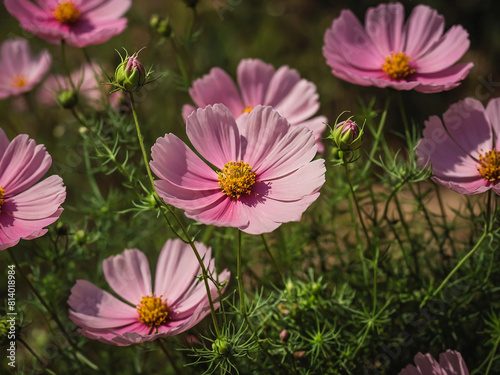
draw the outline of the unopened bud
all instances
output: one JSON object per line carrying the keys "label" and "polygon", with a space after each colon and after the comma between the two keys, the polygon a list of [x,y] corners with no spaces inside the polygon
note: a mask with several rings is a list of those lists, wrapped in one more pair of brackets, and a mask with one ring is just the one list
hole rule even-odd
{"label": "unopened bud", "polygon": [[305,351],[297,351],[293,353],[294,358],[297,359],[302,359],[305,355]]}
{"label": "unopened bud", "polygon": [[289,331],[285,330],[282,330],[280,333],[280,338],[283,342],[287,342],[289,340],[290,336],[290,335]]}
{"label": "unopened bud", "polygon": [[348,120],[341,122],[336,125],[329,138],[333,139],[338,148],[343,151],[353,151],[359,149],[362,143],[363,130],[353,121],[349,119]]}
{"label": "unopened bud", "polygon": [[224,356],[228,355],[230,352],[230,345],[226,338],[222,337],[224,338],[219,338],[214,341],[212,345],[212,350],[218,354]]}
{"label": "unopened bud", "polygon": [[140,90],[146,83],[147,79],[147,75],[144,67],[137,58],[137,54],[133,54],[132,56],[127,56],[118,66],[115,71],[115,83],[119,85],[124,91],[130,92],[134,92]]}
{"label": "unopened bud", "polygon": [[150,19],[150,23],[151,27],[155,29],[160,36],[165,37],[167,38],[171,36],[172,32],[172,28],[170,23],[169,18],[163,18],[156,14],[153,14]]}
{"label": "unopened bud", "polygon": [[70,109],[76,106],[78,102],[78,97],[77,93],[69,90],[65,90],[60,92],[56,95],[56,101],[59,106],[64,109]]}

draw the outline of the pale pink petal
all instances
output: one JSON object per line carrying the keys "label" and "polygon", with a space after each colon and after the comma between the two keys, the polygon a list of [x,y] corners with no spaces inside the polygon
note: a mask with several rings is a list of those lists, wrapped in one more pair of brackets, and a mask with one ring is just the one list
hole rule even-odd
{"label": "pale pink petal", "polygon": [[491,127],[496,137],[496,141],[495,148],[500,151],[500,98],[494,98],[489,101],[485,111]]}
{"label": "pale pink petal", "polygon": [[183,105],[182,112],[182,116],[185,122],[186,121],[187,121],[188,116],[192,114],[196,109],[194,106],[185,104],[187,105]]}
{"label": "pale pink petal", "polygon": [[75,25],[71,27],[71,31],[68,35],[63,36],[65,40],[69,45],[82,48],[90,45],[94,45],[104,43],[114,36],[119,34],[127,27],[127,21],[124,17],[119,19],[101,20],[97,21],[84,19],[79,20]]}
{"label": "pale pink petal", "polygon": [[414,361],[418,369],[422,374],[437,375],[447,375],[441,367],[429,353],[425,355],[419,353],[414,357]]}
{"label": "pale pink petal", "polygon": [[457,64],[439,72],[425,74],[415,73],[412,78],[420,84],[414,88],[415,90],[423,93],[434,93],[449,90],[458,86],[463,79],[468,75],[469,71],[474,65],[471,63],[465,63],[461,64]]}
{"label": "pale pink petal", "polygon": [[245,213],[243,200],[241,199],[235,201],[225,195],[222,199],[209,206],[204,207],[201,209],[186,210],[186,216],[207,225],[241,227],[247,225],[249,220]]}
{"label": "pale pink petal", "polygon": [[237,71],[238,83],[242,94],[243,102],[246,107],[254,107],[264,103],[268,87],[275,71],[273,66],[257,59],[247,59],[241,61],[238,66]]}
{"label": "pale pink petal", "polygon": [[187,118],[187,134],[191,142],[195,148],[205,159],[218,168],[222,170],[225,164],[231,161],[239,161],[240,157],[240,135],[234,118],[228,108],[221,104],[216,104],[212,106],[210,105],[203,109],[199,108]]}
{"label": "pale pink petal", "polygon": [[316,86],[312,83],[304,79],[301,79],[286,96],[280,101],[274,104],[273,107],[292,124],[301,122],[309,118],[316,113],[319,108],[319,102],[318,100],[319,96],[317,93]]}
{"label": "pale pink petal", "polygon": [[102,21],[111,20],[119,18],[125,14],[131,6],[132,2],[131,0],[109,0],[105,1],[99,0],[80,0],[77,4],[82,14],[87,18],[97,21]]}
{"label": "pale pink petal", "polygon": [[2,158],[10,143],[10,142],[3,129],[1,127],[0,130],[0,160]]}
{"label": "pale pink petal", "polygon": [[469,372],[465,363],[460,353],[455,351],[450,350],[448,349],[445,353],[441,353],[439,358],[440,360],[440,364],[445,371],[447,375],[469,375]]}
{"label": "pale pink petal", "polygon": [[311,119],[294,125],[299,126],[304,126],[312,131],[316,141],[317,149],[318,153],[322,153],[324,150],[324,146],[322,142],[322,135],[326,129],[326,124],[328,121],[326,117],[322,116],[318,116]]}
{"label": "pale pink petal", "polygon": [[415,69],[419,74],[436,72],[441,71],[453,65],[466,53],[469,48],[470,42],[468,36],[468,32],[459,25],[455,25],[447,31],[443,37],[438,42],[434,44],[430,50],[413,62],[413,65]]}
{"label": "pale pink petal", "polygon": [[103,270],[106,280],[112,289],[121,297],[135,305],[141,301],[143,296],[150,296],[152,292],[151,277],[148,260],[142,252],[136,249],[128,249],[122,254],[110,257],[103,261]]}
{"label": "pale pink petal", "polygon": [[444,17],[436,12],[437,11],[425,5],[417,5],[413,10],[408,19],[405,30],[406,36],[406,43],[404,52],[414,61],[418,59],[424,54],[440,39],[443,34],[444,28]]}
{"label": "pale pink petal", "polygon": [[281,66],[275,73],[269,83],[268,89],[264,99],[261,104],[266,106],[270,106],[274,107],[281,102],[284,98],[288,96],[290,92],[293,88],[300,80],[300,75],[295,69],[291,69],[287,66]]}
{"label": "pale pink petal", "polygon": [[226,72],[219,68],[212,68],[210,73],[194,81],[192,87],[189,91],[191,97],[198,107],[204,108],[208,105],[212,105],[218,103],[222,103],[230,110],[234,117],[239,116],[245,108],[237,89],[232,79]]}
{"label": "pale pink petal", "polygon": [[369,8],[365,17],[365,25],[367,33],[377,48],[381,55],[386,56],[390,56],[391,53],[397,53],[402,51],[404,41],[403,26],[405,15],[403,4],[397,3],[390,3],[388,4],[381,4],[375,8]]}
{"label": "pale pink petal", "polygon": [[158,138],[152,149],[152,160],[150,164],[152,170],[159,178],[168,180],[179,186],[189,186],[190,189],[195,190],[216,189],[219,187],[217,174],[209,167],[192,151],[178,138],[172,134],[168,134],[162,138]]}

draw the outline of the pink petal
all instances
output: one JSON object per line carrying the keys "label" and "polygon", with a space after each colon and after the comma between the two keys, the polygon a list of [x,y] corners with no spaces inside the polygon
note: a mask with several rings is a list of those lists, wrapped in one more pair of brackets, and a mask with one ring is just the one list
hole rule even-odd
{"label": "pink petal", "polygon": [[322,135],[326,128],[326,124],[328,121],[326,117],[322,116],[318,116],[309,120],[296,124],[296,126],[304,126],[312,131],[316,141],[317,149],[318,153],[322,153],[324,150],[324,146],[322,142]]}
{"label": "pink petal", "polygon": [[248,219],[244,209],[244,204],[241,199],[234,201],[224,194],[224,198],[216,202],[210,206],[203,207],[203,209],[191,210],[186,210],[186,216],[207,225],[238,227],[241,227],[247,225]]}
{"label": "pink petal", "polygon": [[440,364],[445,371],[446,374],[455,375],[469,375],[469,372],[465,363],[460,353],[455,351],[450,350],[448,349],[445,353],[441,353],[439,359],[440,357]]}
{"label": "pink petal", "polygon": [[281,101],[276,103],[273,105],[276,110],[292,124],[295,124],[303,121],[309,118],[317,112],[319,108],[319,102],[318,100],[319,96],[317,93],[316,87],[313,83],[303,79],[301,79],[286,96]]}
{"label": "pink petal", "polygon": [[63,37],[68,44],[72,46],[82,48],[91,45],[101,44],[107,41],[116,35],[120,34],[127,26],[127,20],[124,18],[109,20],[103,20],[95,21],[81,18],[74,26],[72,26],[69,34],[64,36]]}
{"label": "pink petal", "polygon": [[415,363],[418,369],[422,374],[437,375],[448,375],[444,371],[430,354],[423,355],[422,353],[418,353],[414,358]]}
{"label": "pink petal", "polygon": [[100,0],[81,0],[77,3],[76,3],[82,14],[85,14],[85,17],[94,21],[100,21],[113,20],[121,17],[127,12],[131,5],[132,1],[130,0],[108,0],[104,1]]}
{"label": "pink petal", "polygon": [[485,111],[490,124],[494,133],[496,137],[496,143],[495,148],[500,151],[500,98],[494,98],[489,101]]}
{"label": "pink petal", "polygon": [[109,257],[103,261],[103,271],[106,279],[111,288],[121,297],[135,305],[141,301],[143,296],[150,296],[152,292],[151,277],[148,260],[144,253],[136,249],[127,249],[122,254]]}
{"label": "pink petal", "polygon": [[264,104],[266,93],[271,80],[274,74],[275,70],[273,66],[257,59],[248,59],[240,61],[237,71],[238,82],[242,95],[244,103],[246,107],[254,107],[260,104]]}
{"label": "pink petal", "polygon": [[444,17],[438,14],[437,11],[425,5],[417,5],[413,10],[406,24],[405,32],[406,34],[406,43],[404,52],[410,57],[412,61],[416,61],[432,47],[442,36],[444,29]]}
{"label": "pink petal", "polygon": [[196,150],[208,161],[218,168],[222,170],[225,164],[231,161],[240,161],[240,135],[234,118],[226,106],[220,104],[216,104],[213,106],[208,106],[204,109],[199,109],[188,117],[187,122],[187,135]]}
{"label": "pink petal", "polygon": [[168,180],[174,184],[180,186],[184,186],[190,189],[195,190],[217,189],[219,187],[217,174],[207,165],[177,137],[171,133],[162,138],[158,138],[156,143],[152,147],[152,160],[150,164],[152,170],[160,179]]}
{"label": "pink petal", "polygon": [[474,65],[471,63],[465,63],[452,66],[442,71],[434,73],[423,74],[415,73],[413,79],[420,84],[414,88],[415,90],[423,93],[434,93],[449,90],[458,86],[463,79],[468,75],[469,71]]}
{"label": "pink petal", "polygon": [[191,97],[198,107],[204,108],[208,105],[212,105],[217,103],[221,103],[228,107],[234,117],[238,117],[245,108],[237,89],[232,79],[226,72],[219,68],[213,68],[208,75],[194,81],[192,87],[189,91]]}
{"label": "pink petal", "polygon": [[413,66],[419,74],[438,72],[450,67],[458,61],[468,50],[470,43],[467,32],[461,25],[457,25],[450,28],[440,40],[434,44],[428,52],[413,62]]}
{"label": "pink petal", "polygon": [[399,3],[391,3],[387,4],[381,4],[375,8],[369,8],[365,17],[365,25],[367,33],[377,48],[381,55],[386,56],[390,56],[391,53],[397,53],[402,51],[404,39],[403,26],[404,18],[405,14],[403,5]]}
{"label": "pink petal", "polygon": [[3,129],[1,127],[0,129],[0,160],[2,159],[4,154],[10,143],[10,142]]}
{"label": "pink petal", "polygon": [[187,118],[197,109],[194,106],[185,104],[187,105],[185,105],[183,106],[182,111],[182,116],[185,122],[186,120],[187,122]]}
{"label": "pink petal", "polygon": [[241,158],[252,167],[254,171],[258,169],[269,154],[286,134],[290,131],[290,126],[287,120],[271,107],[256,106],[249,114],[244,114],[238,118],[237,122],[240,133],[246,141],[245,145],[242,150]]}
{"label": "pink petal", "polygon": [[268,89],[263,102],[261,104],[274,107],[280,103],[283,99],[287,97],[293,88],[300,80],[300,75],[295,69],[291,69],[287,66],[281,66],[275,73],[272,77],[269,83]]}

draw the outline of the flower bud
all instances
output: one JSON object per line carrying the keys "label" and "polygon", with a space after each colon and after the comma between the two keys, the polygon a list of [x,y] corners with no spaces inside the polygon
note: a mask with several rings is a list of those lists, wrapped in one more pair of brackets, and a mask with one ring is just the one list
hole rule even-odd
{"label": "flower bud", "polygon": [[166,38],[170,37],[172,33],[172,29],[170,23],[169,18],[163,18],[156,14],[155,14],[151,16],[150,21],[150,26],[161,36]]}
{"label": "flower bud", "polygon": [[78,97],[77,93],[70,90],[66,90],[59,92],[56,96],[56,101],[59,106],[64,109],[70,109],[76,106],[78,102]]}
{"label": "flower bud", "polygon": [[332,138],[336,144],[338,148],[343,151],[353,151],[359,149],[362,143],[363,130],[353,121],[349,119],[348,120],[341,122],[336,125],[329,138]]}
{"label": "flower bud", "polygon": [[230,345],[226,338],[222,337],[223,338],[218,338],[213,342],[212,347],[213,351],[219,355],[223,356],[227,356],[230,352]]}
{"label": "flower bud", "polygon": [[280,333],[280,338],[283,342],[287,342],[289,340],[290,336],[290,335],[289,331],[285,330],[282,330]]}
{"label": "flower bud", "polygon": [[115,83],[120,86],[121,89],[128,92],[134,92],[140,90],[146,83],[147,79],[147,75],[144,67],[137,58],[137,54],[133,54],[132,56],[127,56],[118,66],[115,71]]}

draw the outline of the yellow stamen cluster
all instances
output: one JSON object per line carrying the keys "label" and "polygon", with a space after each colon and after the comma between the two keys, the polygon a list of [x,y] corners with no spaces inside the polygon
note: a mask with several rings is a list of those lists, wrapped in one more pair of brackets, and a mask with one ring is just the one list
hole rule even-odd
{"label": "yellow stamen cluster", "polygon": [[493,149],[492,151],[488,151],[483,155],[479,153],[479,159],[480,165],[477,169],[484,179],[491,182],[496,182],[500,181],[500,151]]}
{"label": "yellow stamen cluster", "polygon": [[2,212],[1,210],[5,201],[5,193],[4,189],[0,187],[0,213]]}
{"label": "yellow stamen cluster", "polygon": [[27,80],[25,76],[21,74],[14,76],[11,81],[11,85],[12,87],[19,88],[23,87],[27,84]]}
{"label": "yellow stamen cluster", "polygon": [[219,181],[219,185],[224,193],[234,199],[238,199],[242,194],[249,194],[252,192],[252,188],[256,181],[256,174],[252,170],[248,163],[240,162],[230,162],[226,164],[221,172],[217,172]]}
{"label": "yellow stamen cluster", "polygon": [[161,297],[156,297],[152,295],[150,296],[143,296],[141,302],[137,306],[137,310],[139,314],[138,320],[150,327],[158,327],[162,324],[165,323],[168,317],[168,308],[166,303],[161,300]]}
{"label": "yellow stamen cluster", "polygon": [[52,14],[59,22],[68,25],[74,24],[78,20],[80,16],[80,12],[73,2],[74,1],[70,0],[61,3]]}
{"label": "yellow stamen cluster", "polygon": [[410,68],[409,64],[410,58],[409,56],[402,52],[394,54],[392,52],[390,56],[386,57],[386,61],[382,67],[382,70],[388,74],[392,79],[400,80],[405,78],[411,74],[415,73],[415,69]]}
{"label": "yellow stamen cluster", "polygon": [[253,109],[254,108],[249,106],[245,108],[242,112],[243,113],[248,113],[252,111]]}

